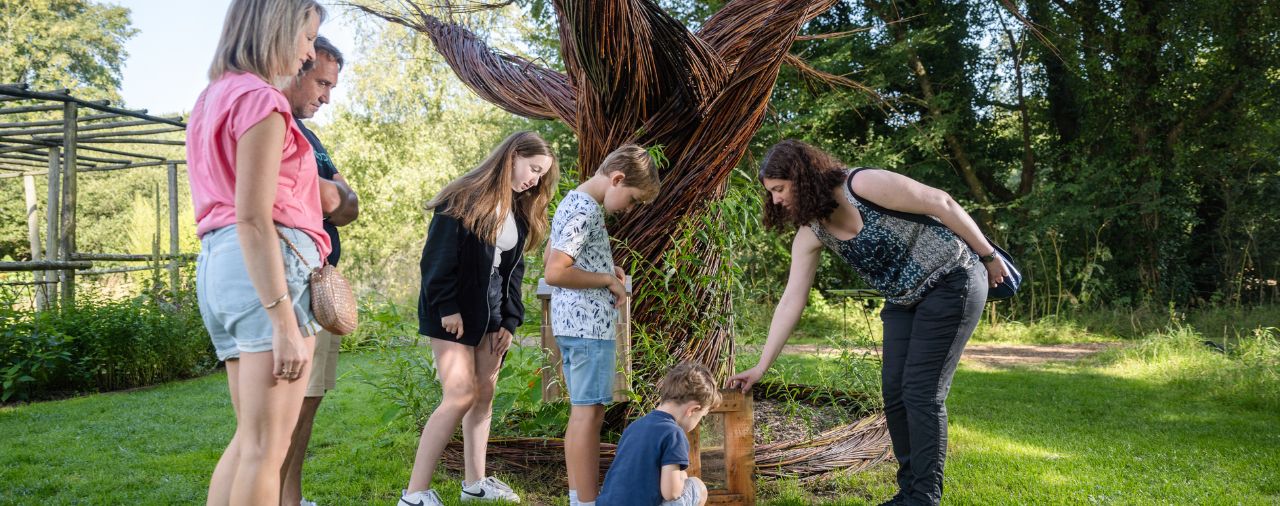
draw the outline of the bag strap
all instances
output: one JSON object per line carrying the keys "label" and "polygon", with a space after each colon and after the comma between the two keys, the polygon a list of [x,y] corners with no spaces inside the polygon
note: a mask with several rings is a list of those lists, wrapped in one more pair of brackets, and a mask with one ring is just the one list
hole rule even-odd
{"label": "bag strap", "polygon": [[276,227],[276,231],[279,238],[283,240],[290,249],[309,270],[313,270],[313,269],[302,254],[298,250],[292,242]]}

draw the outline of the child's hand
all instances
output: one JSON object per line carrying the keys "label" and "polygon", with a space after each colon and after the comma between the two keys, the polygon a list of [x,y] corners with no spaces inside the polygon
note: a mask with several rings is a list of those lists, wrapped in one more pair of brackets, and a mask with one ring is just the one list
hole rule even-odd
{"label": "child's hand", "polygon": [[454,339],[460,339],[463,334],[463,321],[459,312],[451,315],[446,316],[441,319],[442,326],[447,333],[454,334]]}
{"label": "child's hand", "polygon": [[500,328],[497,332],[490,333],[490,351],[493,355],[501,357],[507,352],[513,341],[513,335],[505,328]]}
{"label": "child's hand", "polygon": [[615,298],[615,308],[621,308],[626,301],[626,290],[622,280],[617,277],[611,277],[610,282],[607,288]]}

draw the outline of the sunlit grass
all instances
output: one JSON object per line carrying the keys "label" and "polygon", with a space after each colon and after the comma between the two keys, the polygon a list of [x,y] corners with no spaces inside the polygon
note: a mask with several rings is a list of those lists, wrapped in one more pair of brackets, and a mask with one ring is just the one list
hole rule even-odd
{"label": "sunlit grass", "polygon": [[[949,504],[1264,504],[1280,502],[1280,332],[1263,329],[1240,329],[1225,353],[1204,344],[1201,334],[1189,326],[1169,327],[1082,361],[996,369],[961,364],[949,399],[950,438],[945,497]],[[209,475],[232,431],[233,421],[223,373],[143,390],[0,408],[0,504],[62,504],[89,501],[105,504],[173,504],[202,502]],[[409,420],[385,420],[390,403],[352,371],[388,368],[385,354],[368,352],[343,355],[338,388],[321,406],[306,468],[305,495],[322,504],[392,504],[408,478],[418,434]],[[837,472],[815,481],[784,480],[759,482],[761,504],[875,504],[893,495],[893,463],[887,463],[859,473]],[[878,395],[878,364],[853,352],[818,356],[784,355],[770,374],[781,381],[831,386]],[[503,476],[532,503],[565,504],[560,495],[536,495],[521,476]],[[441,471],[434,484],[448,502],[457,501],[457,477]],[[748,352],[738,357],[738,368],[750,367],[759,357]]]}

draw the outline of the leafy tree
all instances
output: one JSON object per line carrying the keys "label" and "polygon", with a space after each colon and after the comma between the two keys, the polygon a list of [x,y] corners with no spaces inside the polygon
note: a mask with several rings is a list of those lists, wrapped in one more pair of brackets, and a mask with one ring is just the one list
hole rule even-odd
{"label": "leafy tree", "polygon": [[0,0],[0,83],[26,83],[39,90],[65,88],[75,90],[78,96],[117,99],[121,78],[121,66],[127,56],[123,44],[138,32],[130,26],[130,12],[126,8],[84,0]]}

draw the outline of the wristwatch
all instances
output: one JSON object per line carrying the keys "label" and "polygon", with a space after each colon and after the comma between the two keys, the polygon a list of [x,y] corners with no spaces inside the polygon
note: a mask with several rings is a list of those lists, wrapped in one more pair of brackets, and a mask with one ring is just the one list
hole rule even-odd
{"label": "wristwatch", "polygon": [[997,259],[997,255],[994,249],[990,254],[986,255],[981,255],[977,258],[983,263],[989,263],[993,262]]}

